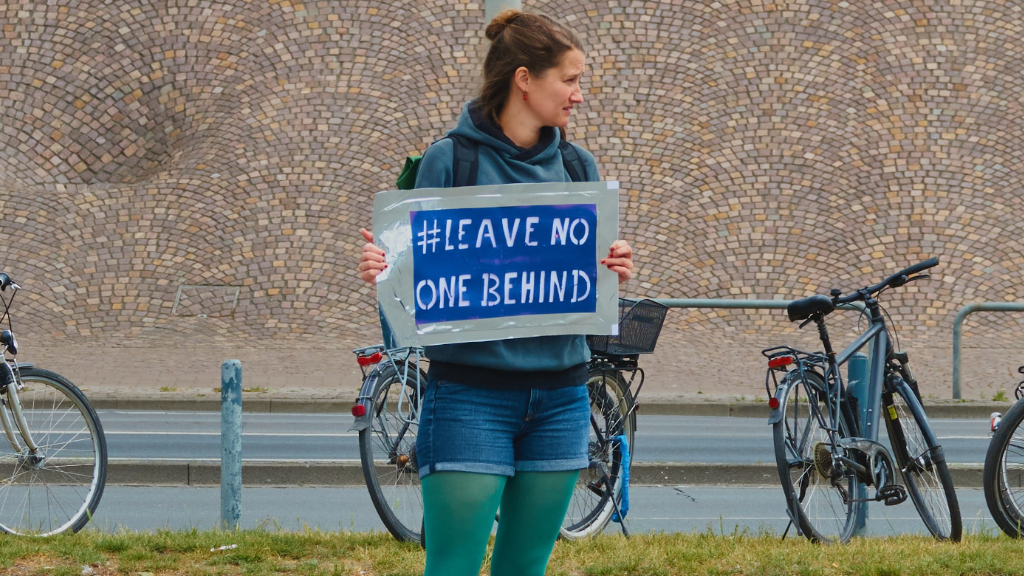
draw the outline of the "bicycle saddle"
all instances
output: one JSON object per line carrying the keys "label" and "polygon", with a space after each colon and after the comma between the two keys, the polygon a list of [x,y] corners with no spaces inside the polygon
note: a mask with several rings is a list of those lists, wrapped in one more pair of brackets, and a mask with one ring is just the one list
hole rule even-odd
{"label": "bicycle saddle", "polygon": [[815,314],[820,314],[825,315],[835,310],[835,305],[830,297],[823,295],[816,295],[809,297],[793,301],[787,306],[787,310],[790,321],[800,321],[808,318]]}

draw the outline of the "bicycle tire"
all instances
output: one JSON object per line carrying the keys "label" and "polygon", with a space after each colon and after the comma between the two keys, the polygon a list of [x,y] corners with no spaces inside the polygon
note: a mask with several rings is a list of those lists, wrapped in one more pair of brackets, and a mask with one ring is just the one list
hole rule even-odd
{"label": "bicycle tire", "polygon": [[[388,531],[399,541],[420,542],[423,519],[423,502],[415,451],[420,399],[427,383],[425,371],[419,369],[419,384],[417,390],[416,373],[410,366],[407,380],[403,384],[402,377],[405,372],[405,362],[398,361],[382,368],[374,390],[369,411],[370,425],[359,432],[360,459],[364,477],[373,505]],[[408,387],[409,400],[398,415],[398,398],[401,387]]]}
{"label": "bicycle tire", "polygon": [[[97,414],[85,396],[73,383],[56,373],[33,367],[23,367],[17,372],[23,387],[17,394],[29,433],[44,457],[37,461],[31,460],[10,406],[10,398],[5,392],[2,409],[7,411],[15,436],[22,445],[22,453],[15,454],[10,443],[3,438],[0,443],[0,529],[8,534],[43,536],[79,531],[92,519],[103,493],[107,474],[107,448],[104,433]],[[16,501],[12,511],[7,505]],[[87,486],[88,490],[79,489],[81,485]]]}
{"label": "bicycle tire", "polygon": [[914,392],[897,376],[898,383],[883,394],[883,413],[896,461],[902,472],[909,494],[926,526],[936,539],[958,542],[962,535],[962,521],[957,497],[941,446],[935,439],[922,406]]}
{"label": "bicycle tire", "polygon": [[[591,437],[588,449],[591,465],[581,471],[560,533],[561,538],[571,540],[582,539],[602,532],[611,519],[622,491],[622,454],[618,444],[607,440],[624,433],[632,450],[635,419],[634,400],[620,372],[613,369],[604,370],[596,366],[589,371],[587,386],[591,401]],[[611,485],[611,497],[604,488],[604,470],[607,470]]]}
{"label": "bicycle tire", "polygon": [[986,502],[993,518],[1004,533],[1013,538],[1024,538],[1024,488],[1020,488],[1024,483],[1024,431],[1019,430],[1024,418],[1024,400],[1016,402],[1001,420],[988,448],[984,465],[983,480]]}
{"label": "bicycle tire", "polygon": [[[802,381],[798,372],[792,370],[784,377],[779,389],[784,390],[779,399],[782,418],[773,424],[773,440],[780,479],[790,514],[804,536],[811,541],[826,543],[845,543],[853,536],[857,522],[857,507],[853,500],[858,493],[859,480],[852,474],[837,482],[845,485],[842,489],[818,472],[815,463],[815,445],[820,442],[829,442],[829,437],[822,425],[827,417],[827,408],[820,402],[827,397],[825,379],[814,371],[805,371],[807,382]],[[843,417],[839,417],[840,437],[849,437],[850,427]],[[811,409],[811,398],[815,405]]]}

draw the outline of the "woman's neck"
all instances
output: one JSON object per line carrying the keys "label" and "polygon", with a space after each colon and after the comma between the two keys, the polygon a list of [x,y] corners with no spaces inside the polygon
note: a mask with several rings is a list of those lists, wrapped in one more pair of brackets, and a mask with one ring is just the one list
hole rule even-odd
{"label": "woman's neck", "polygon": [[536,121],[521,102],[515,99],[510,99],[499,116],[499,127],[502,131],[513,143],[522,148],[530,148],[538,143],[542,126]]}

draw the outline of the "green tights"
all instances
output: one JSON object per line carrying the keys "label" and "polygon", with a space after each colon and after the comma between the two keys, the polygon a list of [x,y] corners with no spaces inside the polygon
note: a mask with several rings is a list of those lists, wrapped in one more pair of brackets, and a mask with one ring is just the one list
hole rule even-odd
{"label": "green tights", "polygon": [[426,567],[424,576],[478,576],[485,554],[495,515],[500,505],[500,517],[491,562],[491,576],[542,576],[569,505],[579,471],[562,472],[518,472],[512,477],[466,472],[435,472],[422,479],[426,543]]}

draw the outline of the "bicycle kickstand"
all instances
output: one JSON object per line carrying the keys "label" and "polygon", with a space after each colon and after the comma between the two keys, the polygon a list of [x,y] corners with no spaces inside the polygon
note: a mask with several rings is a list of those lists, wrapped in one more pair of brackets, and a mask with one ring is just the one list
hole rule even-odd
{"label": "bicycle kickstand", "polygon": [[619,522],[623,535],[627,538],[631,537],[626,526],[625,519],[621,512],[619,501],[612,492],[609,480],[606,473],[605,476],[605,489],[613,505],[615,513],[619,519]]}

